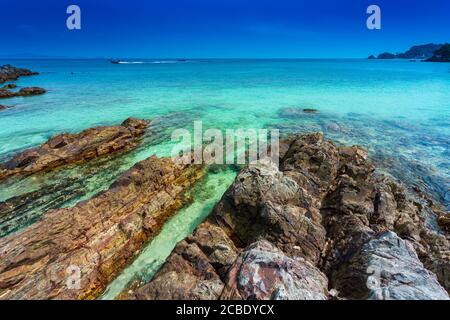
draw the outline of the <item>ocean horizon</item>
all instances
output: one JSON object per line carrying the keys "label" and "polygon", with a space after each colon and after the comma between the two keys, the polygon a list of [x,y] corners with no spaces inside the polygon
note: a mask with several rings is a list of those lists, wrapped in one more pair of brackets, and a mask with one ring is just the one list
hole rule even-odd
{"label": "ocean horizon", "polygon": [[[9,64],[37,71],[39,75],[21,78],[15,82],[19,88],[37,86],[46,88],[46,94],[30,97],[7,98],[8,108],[0,112],[0,161],[5,162],[21,151],[38,146],[54,136],[63,133],[78,133],[90,127],[119,124],[129,117],[152,120],[149,131],[136,149],[112,159],[103,160],[3,182],[0,189],[0,203],[57,186],[62,192],[56,200],[47,195],[23,216],[19,215],[0,222],[1,236],[14,235],[39,221],[47,209],[72,208],[108,189],[115,180],[135,164],[151,156],[170,157],[174,145],[170,134],[177,129],[193,130],[194,121],[202,121],[203,129],[278,129],[283,137],[319,132],[339,146],[359,145],[368,151],[370,160],[376,165],[378,173],[383,173],[412,188],[422,190],[445,208],[450,209],[449,183],[450,179],[449,145],[450,137],[450,73],[447,64],[421,63],[404,60],[328,59],[123,59],[121,64],[113,64],[107,59],[0,59],[0,65]],[[116,299],[131,287],[148,282],[163,265],[177,243],[187,237],[210,214],[238,173],[234,167],[209,170],[201,185],[191,191],[192,200],[165,223],[158,235],[144,247],[136,258],[108,286],[99,298]]]}

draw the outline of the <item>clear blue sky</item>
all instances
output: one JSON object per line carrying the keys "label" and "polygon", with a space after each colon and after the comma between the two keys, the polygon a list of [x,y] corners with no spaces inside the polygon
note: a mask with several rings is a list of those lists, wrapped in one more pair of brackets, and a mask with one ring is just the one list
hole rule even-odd
{"label": "clear blue sky", "polygon": [[[0,29],[2,33],[0,55],[31,55],[81,57],[132,57],[247,58],[314,58],[365,57],[372,53],[404,51],[413,44],[450,42],[450,0],[369,0],[167,0],[130,0],[124,1],[102,0],[56,0],[22,1],[1,0]],[[69,31],[66,27],[66,7],[71,4],[79,5],[82,12],[82,31]],[[382,30],[369,31],[366,27],[366,7],[371,4],[380,5],[382,13]]]}

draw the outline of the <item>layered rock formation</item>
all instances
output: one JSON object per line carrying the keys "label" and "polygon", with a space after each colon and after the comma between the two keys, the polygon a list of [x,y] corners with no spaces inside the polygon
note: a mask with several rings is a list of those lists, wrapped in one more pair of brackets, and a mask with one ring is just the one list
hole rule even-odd
{"label": "layered rock formation", "polygon": [[359,147],[338,147],[323,138],[322,134],[312,134],[294,138],[281,144],[280,169],[268,162],[250,166],[242,170],[208,219],[198,227],[192,235],[179,243],[164,265],[149,283],[135,290],[134,297],[138,299],[388,299],[448,299],[450,268],[450,249],[449,234],[439,228],[431,200],[412,194],[391,178],[377,174],[367,157],[367,153]]}
{"label": "layered rock formation", "polygon": [[94,158],[121,151],[130,150],[136,146],[148,125],[148,121],[130,118],[118,126],[106,126],[91,128],[84,131],[78,134],[70,134],[66,133],[55,136],[39,147],[30,149],[20,153],[4,164],[0,164],[0,180],[4,179],[17,174],[26,175],[32,174],[40,171],[52,169],[60,166],[75,163],[79,164]]}
{"label": "layered rock formation", "polygon": [[37,75],[38,73],[27,69],[14,67],[8,64],[0,67],[0,83],[4,83],[3,82],[16,80],[21,76],[26,76]]}
{"label": "layered rock formation", "polygon": [[[99,194],[90,200],[82,202],[71,208],[52,210],[46,213],[42,220],[19,232],[0,239],[0,299],[88,299],[95,298],[117,274],[124,267],[129,263],[147,241],[156,234],[167,219],[187,201],[183,193],[205,173],[201,166],[175,164],[169,159],[161,159],[151,157],[138,163],[125,173],[106,191]],[[50,141],[51,145],[64,144],[64,139]],[[128,128],[134,121],[129,120],[124,125]]]}

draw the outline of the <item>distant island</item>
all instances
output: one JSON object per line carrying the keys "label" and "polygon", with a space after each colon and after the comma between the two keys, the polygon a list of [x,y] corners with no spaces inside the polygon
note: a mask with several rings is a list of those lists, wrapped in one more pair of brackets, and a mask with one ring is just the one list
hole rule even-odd
{"label": "distant island", "polygon": [[436,44],[430,43],[428,44],[412,46],[410,49],[403,53],[395,53],[386,52],[379,54],[376,58],[374,55],[370,55],[367,59],[403,59],[420,60],[434,62],[450,62],[450,44],[447,43],[443,44]]}

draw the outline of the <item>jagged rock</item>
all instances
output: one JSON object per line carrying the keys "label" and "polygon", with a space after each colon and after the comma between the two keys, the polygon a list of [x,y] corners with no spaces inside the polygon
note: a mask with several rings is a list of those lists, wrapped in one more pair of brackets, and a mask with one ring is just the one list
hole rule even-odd
{"label": "jagged rock", "polygon": [[135,147],[139,143],[139,138],[144,132],[149,123],[145,120],[133,119],[128,119],[119,126],[109,126],[90,128],[78,134],[70,134],[66,133],[52,137],[45,143],[39,147],[26,150],[0,166],[0,180],[4,179],[13,175],[22,174],[26,175],[73,163],[81,163],[97,157],[120,151],[126,151]]}
{"label": "jagged rock", "polygon": [[261,240],[252,244],[242,252],[230,270],[227,278],[225,287],[221,295],[221,299],[270,300],[326,300],[328,295],[327,290],[328,281],[325,275],[320,272],[314,265],[301,258],[293,259],[288,257],[281,251],[265,240]]}
{"label": "jagged rock", "polygon": [[271,163],[255,166],[250,166],[241,172],[215,209],[213,218],[217,224],[223,228],[234,242],[240,247],[246,246],[262,237],[274,243],[284,251],[293,256],[301,256],[315,263],[319,259],[322,248],[325,242],[325,231],[321,225],[321,217],[315,199],[306,188],[300,188],[294,177],[282,173]]}
{"label": "jagged rock", "polygon": [[199,226],[191,236],[177,244],[177,245],[163,266],[154,277],[154,280],[135,291],[135,297],[140,300],[171,299],[188,299],[192,300],[211,299],[218,299],[224,286],[222,279],[226,277],[228,270],[235,261],[238,254],[238,250],[222,229],[206,221]]}
{"label": "jagged rock", "polygon": [[177,246],[162,268],[155,277],[155,281],[137,290],[135,294],[137,299],[142,300],[165,300],[169,299],[196,300],[213,300],[218,298],[223,288],[223,284],[204,252],[194,243],[188,243],[182,240]]}
{"label": "jagged rock", "polygon": [[383,300],[387,299],[400,300],[448,300],[449,296],[445,290],[438,282],[435,275],[424,268],[411,244],[400,238],[393,232],[385,232],[373,237],[360,248],[347,263],[343,265],[334,273],[334,284],[339,287],[340,293],[351,299],[368,299]]}
{"label": "jagged rock", "polygon": [[[283,142],[279,169],[269,162],[264,162],[244,168],[224,195],[206,222],[200,225],[192,235],[180,243],[162,268],[149,283],[138,289],[152,294],[139,294],[139,298],[153,299],[163,292],[169,292],[164,298],[182,297],[199,299],[199,294],[193,295],[190,289],[211,278],[215,284],[206,286],[215,290],[209,298],[219,297],[220,287],[224,286],[219,298],[258,299],[303,297],[293,288],[303,288],[303,278],[285,274],[275,280],[273,275],[283,270],[280,265],[268,263],[273,258],[267,258],[268,273],[257,271],[259,264],[254,261],[263,261],[268,255],[276,255],[275,261],[297,261],[314,274],[304,278],[315,279],[314,290],[300,291],[312,293],[314,297],[338,299],[359,298],[368,298],[370,294],[366,281],[359,276],[363,269],[376,264],[378,252],[383,253],[391,246],[394,254],[393,258],[406,261],[396,270],[387,267],[386,279],[391,294],[398,299],[415,298],[427,299],[446,298],[445,293],[440,285],[449,290],[450,278],[450,243],[447,235],[437,227],[437,217],[430,202],[410,192],[391,178],[378,174],[368,159],[368,153],[360,147],[338,147],[323,138],[322,134],[317,133],[293,138]],[[273,291],[261,292],[262,283],[274,283],[278,280],[291,285],[289,290],[276,295]],[[333,293],[329,295],[324,291],[320,294],[318,288],[324,284],[320,271],[328,277],[329,287]],[[180,268],[177,258],[190,261],[189,267]],[[402,278],[412,280],[406,289],[398,285]],[[197,248],[194,260],[188,248],[193,245]],[[392,241],[380,240],[380,234],[387,234]],[[179,286],[183,288],[182,296],[177,294]],[[222,253],[216,248],[224,248]]]}
{"label": "jagged rock", "polygon": [[17,85],[13,83],[9,83],[9,84],[3,86],[2,88],[5,89],[13,89],[17,88]]}
{"label": "jagged rock", "polygon": [[0,83],[2,83],[7,81],[16,80],[21,76],[26,76],[37,75],[38,73],[27,69],[14,67],[8,64],[0,67]]}
{"label": "jagged rock", "polygon": [[[426,202],[421,203],[413,197],[400,185],[390,178],[376,174],[372,165],[365,159],[365,154],[359,154],[357,158],[349,157],[347,148],[340,148],[341,160],[341,165],[338,176],[322,202],[321,211],[324,225],[327,231],[327,252],[323,261],[322,266],[329,277],[332,286],[341,291],[335,283],[335,272],[343,265],[368,241],[378,232],[394,231],[402,238],[411,241],[420,259],[428,269],[436,274],[441,284],[448,290],[450,282],[450,257],[448,253],[450,248],[450,242],[442,232],[431,227],[432,221],[436,221],[437,217]],[[343,162],[343,151],[344,149],[347,161]]]}
{"label": "jagged rock", "polygon": [[[202,166],[174,164],[171,159],[160,159],[152,157],[138,163],[120,177],[107,191],[100,193],[90,200],[81,202],[74,207],[48,211],[42,220],[19,232],[0,239],[0,299],[89,299],[97,297],[111,280],[128,264],[147,241],[157,234],[164,223],[187,200],[183,195],[186,190],[203,176],[204,172]],[[71,277],[73,270],[81,272],[80,282],[72,287]]]}

